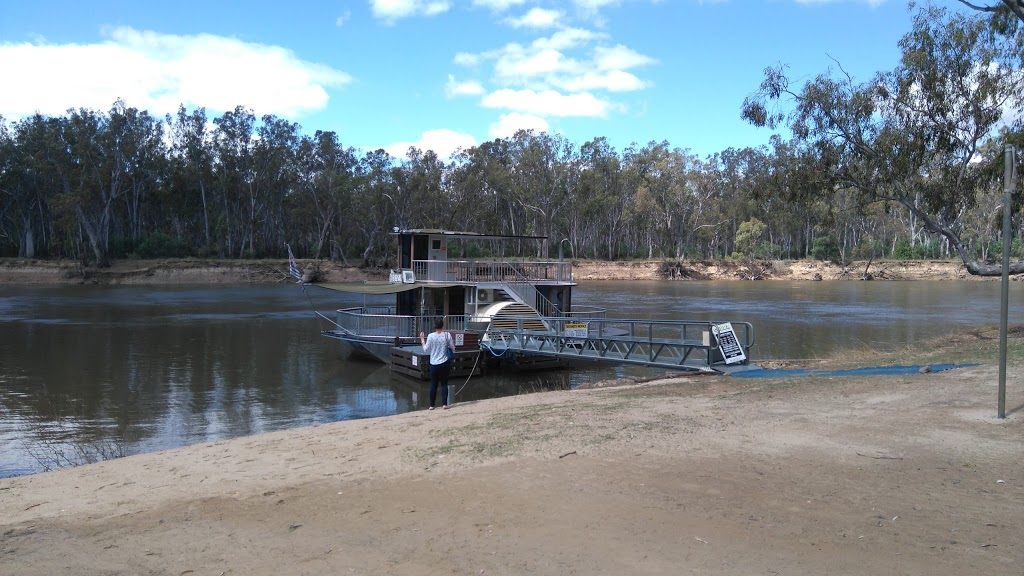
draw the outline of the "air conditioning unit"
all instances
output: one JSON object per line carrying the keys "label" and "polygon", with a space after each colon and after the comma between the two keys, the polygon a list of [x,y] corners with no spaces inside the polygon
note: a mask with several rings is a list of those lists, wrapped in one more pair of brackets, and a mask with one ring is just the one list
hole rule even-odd
{"label": "air conditioning unit", "polygon": [[478,302],[483,303],[491,302],[492,294],[490,290],[484,289],[479,289],[477,293]]}

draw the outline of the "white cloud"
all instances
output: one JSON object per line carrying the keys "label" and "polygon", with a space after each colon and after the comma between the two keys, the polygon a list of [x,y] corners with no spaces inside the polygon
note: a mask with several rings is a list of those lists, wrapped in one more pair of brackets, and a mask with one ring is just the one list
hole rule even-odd
{"label": "white cloud", "polygon": [[582,10],[585,10],[595,12],[606,6],[611,6],[619,4],[621,0],[572,0],[572,3]]}
{"label": "white cloud", "polygon": [[597,98],[589,93],[563,94],[553,90],[537,91],[527,89],[523,90],[502,89],[492,93],[485,97],[482,103],[484,107],[506,109],[541,116],[557,116],[606,117],[609,111],[616,107],[611,103]]}
{"label": "white cloud", "polygon": [[434,16],[449,11],[452,5],[450,0],[370,0],[371,9],[373,16],[386,22],[392,23],[399,19],[416,16]]}
{"label": "white cloud", "polygon": [[514,6],[518,6],[524,4],[527,0],[473,0],[473,5],[485,7],[497,12],[503,12]]}
{"label": "white cloud", "polygon": [[480,63],[483,59],[482,55],[463,52],[457,52],[454,58],[454,62],[459,65],[468,67],[475,66]]}
{"label": "white cloud", "polygon": [[[480,77],[485,65],[492,66],[489,80],[495,88],[480,101],[483,107],[504,110],[505,114],[490,128],[492,135],[514,133],[516,128],[530,128],[546,132],[549,118],[569,116],[584,117],[606,117],[611,113],[627,110],[624,105],[603,97],[600,93],[618,93],[648,89],[652,83],[639,77],[633,69],[656,64],[656,60],[622,44],[610,44],[608,32],[568,26],[562,21],[572,17],[559,10],[534,7],[522,15],[504,20],[517,28],[555,28],[553,32],[526,43],[511,42],[497,49],[476,53],[458,53],[453,61],[458,65],[474,68],[474,75]],[[603,8],[620,4],[620,0],[574,0],[573,5],[588,18],[599,18],[598,11]],[[447,91],[451,95],[464,88],[450,76]],[[485,86],[474,82],[465,89],[483,90]]]}
{"label": "white cloud", "polygon": [[479,82],[473,81],[468,81],[460,82],[456,81],[453,75],[449,75],[445,90],[447,95],[451,97],[469,95],[480,95],[485,92],[484,88]]}
{"label": "white cloud", "polygon": [[517,45],[508,45],[495,63],[494,70],[496,76],[504,83],[510,85],[530,85],[539,77],[561,72],[570,72],[578,68],[578,64],[574,61],[565,57],[562,52],[551,49],[545,49],[537,51],[524,49]]}
{"label": "white cloud", "polygon": [[597,90],[604,90],[612,92],[623,92],[641,90],[649,87],[650,83],[642,80],[630,73],[620,70],[613,70],[601,73],[587,72],[580,76],[573,77],[561,82],[556,82],[555,85],[563,89],[573,92]]}
{"label": "white cloud", "polygon": [[623,70],[655,63],[656,61],[629,48],[620,44],[610,48],[600,47],[596,47],[594,51],[594,62],[600,70]]}
{"label": "white cloud", "polygon": [[459,148],[466,149],[476,146],[476,140],[470,135],[446,129],[425,130],[418,142],[399,142],[383,147],[389,154],[397,158],[405,158],[410,147],[415,147],[423,151],[432,150],[443,160],[447,161]]}
{"label": "white cloud", "polygon": [[517,130],[533,130],[538,133],[549,131],[549,125],[547,121],[537,116],[513,112],[500,116],[498,121],[492,124],[489,129],[489,138],[507,138],[513,136]]}
{"label": "white cloud", "polygon": [[565,28],[556,32],[547,38],[540,38],[534,41],[531,45],[536,49],[547,49],[566,50],[585,45],[593,41],[605,38],[606,34],[596,32],[589,30],[577,28]]}
{"label": "white cloud", "polygon": [[347,10],[340,16],[338,16],[335,23],[337,27],[341,27],[347,22],[351,20],[351,11]]}
{"label": "white cloud", "polygon": [[563,16],[563,12],[556,10],[552,10],[535,7],[519,18],[510,18],[508,21],[511,26],[518,28],[533,28],[538,29],[555,27]]}
{"label": "white cloud", "polygon": [[106,110],[120,97],[130,106],[161,114],[175,111],[181,103],[189,107],[203,106],[215,111],[231,110],[240,104],[260,114],[274,114],[293,119],[325,107],[329,98],[326,88],[344,86],[352,81],[349,75],[328,66],[300,59],[288,49],[206,34],[191,36],[170,35],[119,27],[106,31],[107,40],[96,44],[0,44],[0,77],[4,78],[6,87],[0,94],[0,114],[10,118],[23,117],[38,112],[57,116],[72,107]]}

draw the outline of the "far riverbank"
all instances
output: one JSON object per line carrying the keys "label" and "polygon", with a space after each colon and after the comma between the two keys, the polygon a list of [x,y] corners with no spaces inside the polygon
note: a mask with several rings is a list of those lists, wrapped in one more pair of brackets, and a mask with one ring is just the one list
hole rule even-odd
{"label": "far riverbank", "polygon": [[[997,280],[998,277],[983,278],[969,275],[963,263],[953,260],[931,261],[853,261],[844,266],[830,262],[808,260],[786,261],[760,261],[751,265],[730,261],[675,261],[653,260],[613,261],[573,260],[574,280],[656,280],[679,281],[722,280],[788,280],[792,281],[839,280]],[[127,259],[114,261],[110,268],[86,267],[77,262],[8,258],[0,260],[0,283],[79,284],[219,284],[288,282],[287,262],[283,260],[154,259],[150,260]],[[318,266],[321,281],[337,282],[386,279],[388,270],[371,270],[324,261],[298,260],[300,267],[310,270]]]}

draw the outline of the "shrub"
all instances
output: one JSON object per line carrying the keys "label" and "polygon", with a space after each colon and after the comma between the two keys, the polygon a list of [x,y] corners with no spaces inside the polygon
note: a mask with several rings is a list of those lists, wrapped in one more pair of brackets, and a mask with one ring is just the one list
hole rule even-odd
{"label": "shrub", "polygon": [[839,259],[840,255],[839,245],[835,238],[830,235],[826,235],[815,239],[812,245],[811,254],[813,258],[823,261],[835,261]]}

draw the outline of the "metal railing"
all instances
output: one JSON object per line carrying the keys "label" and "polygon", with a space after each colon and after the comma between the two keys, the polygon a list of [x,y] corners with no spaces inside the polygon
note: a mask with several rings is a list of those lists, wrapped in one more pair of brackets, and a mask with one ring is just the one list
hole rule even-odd
{"label": "metal railing", "polygon": [[543,281],[572,282],[572,265],[571,261],[532,262],[436,260],[415,260],[412,269],[418,282],[425,282],[506,283],[527,280],[531,282]]}
{"label": "metal railing", "polygon": [[[395,315],[395,307],[380,305],[340,309],[336,311],[336,324],[340,329],[352,333],[366,336],[411,337],[418,336],[420,331],[428,332],[432,330],[433,322],[440,318],[444,319],[446,328],[450,330],[463,331],[468,330],[468,322],[471,315]],[[593,306],[575,306],[573,310],[561,317],[562,320],[576,319],[581,318],[602,320],[606,317],[607,309]]]}
{"label": "metal railing", "polygon": [[[662,321],[600,318],[543,318],[551,329],[544,331],[527,329],[528,323],[536,324],[537,318],[523,317],[505,317],[504,321],[516,321],[515,327],[489,330],[489,338],[491,348],[513,350],[542,355],[567,357],[671,368],[709,370],[725,361],[722,350],[713,334],[713,327],[724,322],[677,321],[673,320]],[[731,322],[738,342],[745,354],[754,344],[754,333],[752,325],[746,322]]]}
{"label": "metal railing", "polygon": [[468,315],[423,315],[419,316],[394,314],[395,307],[374,306],[343,309],[336,310],[336,324],[342,330],[362,336],[373,336],[407,338],[417,337],[420,332],[429,332],[433,330],[433,323],[438,319],[444,319],[446,330],[466,331]]}
{"label": "metal railing", "polygon": [[574,305],[570,311],[562,313],[564,317],[578,319],[607,319],[607,308],[594,306],[582,305]]}

